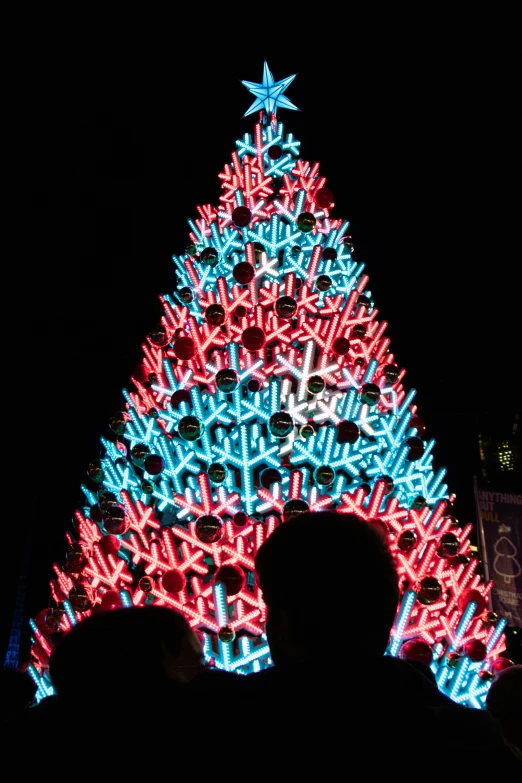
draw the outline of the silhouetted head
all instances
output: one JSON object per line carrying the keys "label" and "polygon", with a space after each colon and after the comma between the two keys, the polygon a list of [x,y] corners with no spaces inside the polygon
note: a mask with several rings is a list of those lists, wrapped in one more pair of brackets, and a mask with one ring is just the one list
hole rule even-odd
{"label": "silhouetted head", "polygon": [[199,638],[182,615],[165,607],[148,606],[118,609],[88,617],[72,629],[58,644],[50,659],[50,674],[53,685],[59,697],[75,700],[101,701],[111,699],[135,701],[153,699],[176,684],[186,683],[202,669],[202,648]]}
{"label": "silhouetted head", "polygon": [[492,683],[486,697],[486,706],[488,711],[501,725],[505,736],[522,751],[522,665],[514,665],[500,672]]}
{"label": "silhouetted head", "polygon": [[2,669],[0,679],[0,697],[1,713],[2,719],[9,719],[19,716],[33,703],[37,689],[36,685],[29,674],[18,669],[6,667]]}
{"label": "silhouetted head", "polygon": [[255,562],[257,578],[267,606],[267,634],[273,660],[277,664],[325,659],[325,643],[332,650],[331,655],[342,660],[362,655],[381,656],[386,648],[398,603],[398,581],[392,558],[382,538],[374,528],[354,515],[331,512],[310,512],[295,517],[278,527],[258,551]]}

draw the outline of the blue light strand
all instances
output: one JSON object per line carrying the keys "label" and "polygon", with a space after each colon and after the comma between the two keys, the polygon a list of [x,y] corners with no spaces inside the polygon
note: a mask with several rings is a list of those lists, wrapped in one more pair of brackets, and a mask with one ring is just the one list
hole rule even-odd
{"label": "blue light strand", "polygon": [[453,700],[457,695],[466,673],[469,665],[469,659],[465,656],[459,661],[449,684],[449,695]]}
{"label": "blue light strand", "polygon": [[505,618],[501,618],[498,622],[495,630],[491,637],[486,646],[487,652],[490,653],[494,648],[501,636],[507,626],[507,622]]}
{"label": "blue light strand", "polygon": [[[223,583],[216,581],[212,589],[216,614],[216,618],[219,625],[223,627],[228,625],[228,617],[226,597],[226,589]],[[230,671],[232,663],[231,657],[231,647],[230,643],[221,641],[218,636],[218,646],[225,670]]]}
{"label": "blue light strand", "polygon": [[65,600],[63,603],[65,612],[72,627],[77,624],[77,619],[73,608],[68,600]]}
{"label": "blue light strand", "polygon": [[468,626],[475,614],[477,605],[474,601],[469,602],[457,628],[453,644],[447,650],[452,650],[459,645],[462,638]]}
{"label": "blue light strand", "polygon": [[396,624],[396,630],[392,632],[392,642],[389,648],[389,655],[396,656],[400,648],[404,631],[407,624],[416,599],[416,593],[412,590],[408,590],[403,597]]}
{"label": "blue light strand", "polygon": [[129,608],[133,606],[131,598],[127,590],[121,589],[119,592],[120,599],[122,604],[124,608]]}

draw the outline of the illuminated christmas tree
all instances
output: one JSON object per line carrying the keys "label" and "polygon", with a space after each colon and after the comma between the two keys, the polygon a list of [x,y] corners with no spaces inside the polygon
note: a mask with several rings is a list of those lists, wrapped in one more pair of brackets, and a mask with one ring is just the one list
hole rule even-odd
{"label": "illuminated christmas tree", "polygon": [[[307,510],[335,509],[340,513],[355,513],[377,527],[389,543],[400,576],[401,598],[387,654],[424,661],[431,666],[441,689],[457,701],[481,708],[490,681],[508,661],[498,656],[504,649],[503,624],[486,607],[491,585],[482,583],[469,544],[470,525],[461,528],[454,517],[443,469],[432,468],[434,442],[423,440],[425,428],[414,403],[415,391],[403,387],[404,372],[391,352],[385,322],[379,320],[362,262],[356,260],[347,220],[334,216],[334,198],[317,164],[300,158],[300,144],[276,117],[277,108],[296,109],[283,94],[294,76],[275,83],[265,63],[262,84],[243,82],[257,98],[246,114],[259,114],[252,136],[245,133],[219,177],[222,190],[218,206],[201,205],[196,220],[189,220],[190,239],[184,253],[174,258],[177,280],[172,294],[161,296],[165,314],[143,344],[143,360],[134,372],[123,410],[111,418],[112,437],[102,438],[103,456],[89,463],[84,506],[76,511],[65,564],[54,566],[51,605],[30,622],[34,633],[30,670],[43,696],[50,691],[47,669],[55,632],[65,632],[92,612],[152,603],[180,610],[203,635],[206,658],[217,667],[244,674],[271,665],[264,629],[265,608],[253,571],[255,553],[277,525]],[[335,568],[335,546],[326,560],[318,525],[318,558]],[[371,605],[359,609],[371,619]],[[328,601],[328,581],[325,577],[324,602]]]}

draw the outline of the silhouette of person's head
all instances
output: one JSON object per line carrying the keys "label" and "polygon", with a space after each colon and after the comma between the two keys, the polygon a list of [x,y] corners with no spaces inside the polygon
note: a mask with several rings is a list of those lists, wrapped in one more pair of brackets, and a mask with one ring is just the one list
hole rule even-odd
{"label": "silhouette of person's head", "polygon": [[37,689],[36,685],[28,673],[14,668],[5,667],[2,671],[0,679],[0,696],[1,714],[3,720],[14,718],[20,716],[33,702]]}
{"label": "silhouette of person's head", "polygon": [[381,656],[386,649],[398,602],[398,581],[392,558],[378,530],[354,515],[331,512],[310,512],[295,517],[278,527],[258,551],[255,562],[257,578],[267,607],[266,631],[274,664],[290,664],[324,659],[325,640],[334,641],[340,658],[345,660],[353,656]]}
{"label": "silhouette of person's head", "polygon": [[50,677],[59,698],[83,703],[113,700],[119,701],[148,702],[162,698],[173,686],[187,682],[202,669],[202,647],[198,637],[181,614],[165,607],[148,606],[118,609],[88,617],[66,634],[51,655],[50,666]]}
{"label": "silhouette of person's head", "polygon": [[514,665],[500,672],[492,683],[486,697],[486,706],[489,713],[501,724],[505,737],[514,744],[522,751],[522,665]]}

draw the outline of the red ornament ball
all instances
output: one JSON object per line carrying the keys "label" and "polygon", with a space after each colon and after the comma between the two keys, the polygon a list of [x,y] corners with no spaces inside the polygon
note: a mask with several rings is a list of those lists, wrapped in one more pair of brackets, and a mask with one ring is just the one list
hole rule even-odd
{"label": "red ornament ball", "polygon": [[268,156],[271,160],[277,160],[281,158],[283,153],[282,148],[278,145],[273,145],[268,148],[267,152]]}
{"label": "red ornament ball", "polygon": [[143,362],[135,367],[132,377],[140,383],[144,383],[148,380],[148,376],[150,371],[148,367]]}
{"label": "red ornament ball", "polygon": [[426,427],[424,423],[421,418],[417,416],[413,416],[410,420],[409,427],[417,429],[417,436],[421,438],[425,431]]}
{"label": "red ornament ball", "polygon": [[359,427],[352,421],[341,421],[337,427],[337,442],[341,444],[348,443],[352,444],[356,442],[360,435]]}
{"label": "red ornament ball", "polygon": [[189,391],[186,389],[179,389],[171,395],[170,402],[173,408],[177,408],[181,402],[185,402],[191,405],[191,397]]}
{"label": "red ornament ball", "polygon": [[232,213],[232,220],[234,224],[238,227],[246,227],[250,223],[251,217],[251,211],[247,207],[243,206],[239,206],[234,209]]}
{"label": "red ornament ball", "polygon": [[256,379],[250,379],[247,384],[247,390],[253,393],[258,392],[261,387],[261,386],[260,382]]}
{"label": "red ornament ball", "polygon": [[222,582],[226,588],[228,597],[229,596],[237,595],[243,588],[245,584],[245,575],[243,571],[239,566],[232,564],[228,564],[220,567],[217,571],[214,578],[214,582]]}
{"label": "red ornament ball", "polygon": [[217,541],[221,538],[222,523],[220,518],[218,516],[209,514],[200,517],[196,523],[196,536],[204,543],[213,543]]}
{"label": "red ornament ball", "polygon": [[316,191],[315,196],[315,201],[317,205],[323,209],[329,209],[333,204],[333,195],[330,189],[326,188],[321,188]]}
{"label": "red ornament ball", "polygon": [[409,461],[415,461],[419,459],[423,456],[425,448],[423,442],[421,438],[415,437],[410,437],[405,442],[409,449],[406,459]]}
{"label": "red ornament ball", "polygon": [[458,608],[463,613],[470,602],[473,602],[477,605],[473,616],[481,615],[487,607],[487,602],[483,595],[477,589],[470,589],[462,592],[458,598],[457,602]]}
{"label": "red ornament ball", "polygon": [[120,547],[120,543],[119,539],[115,535],[107,534],[102,537],[98,542],[96,542],[105,556],[112,555],[116,556],[119,551]]}
{"label": "red ornament ball", "polygon": [[121,599],[118,590],[108,590],[102,595],[100,603],[100,608],[106,611],[108,611],[122,607]]}
{"label": "red ornament ball", "polygon": [[333,352],[338,355],[345,355],[349,352],[350,344],[348,339],[344,337],[339,337],[334,340],[333,345]]}
{"label": "red ornament ball", "polygon": [[242,318],[246,316],[247,312],[247,308],[243,305],[238,305],[235,309],[235,314],[238,318]]}
{"label": "red ornament ball", "polygon": [[481,641],[477,639],[471,639],[465,643],[463,648],[464,654],[468,656],[473,662],[479,662],[485,660],[487,654],[487,650],[485,644]]}
{"label": "red ornament ball", "polygon": [[170,594],[176,594],[182,591],[186,584],[186,579],[184,573],[178,569],[171,569],[163,574],[161,581],[163,587],[166,592]]}
{"label": "red ornament ball", "polygon": [[176,357],[180,360],[187,361],[193,358],[196,352],[196,347],[193,340],[185,335],[179,337],[174,341],[173,350]]}
{"label": "red ornament ball", "polygon": [[431,665],[433,657],[432,649],[428,643],[421,640],[412,639],[403,644],[400,651],[400,657],[403,659],[417,661],[427,666]]}
{"label": "red ornament ball", "polygon": [[254,278],[255,274],[255,270],[253,266],[248,262],[242,262],[235,265],[233,269],[233,276],[237,283],[244,285],[248,285]]}
{"label": "red ornament ball", "polygon": [[145,470],[151,475],[159,475],[163,470],[165,465],[163,457],[159,455],[153,454],[149,454],[146,458],[144,464]]}
{"label": "red ornament ball", "polygon": [[265,332],[259,327],[253,326],[245,329],[242,334],[242,342],[246,350],[254,352],[259,350],[264,346],[266,337],[265,336]]}
{"label": "red ornament ball", "polygon": [[507,658],[501,657],[495,659],[491,664],[491,671],[494,675],[498,675],[501,672],[510,667],[514,665],[513,661]]}
{"label": "red ornament ball", "polygon": [[233,517],[233,521],[236,526],[241,527],[242,527],[247,524],[248,520],[248,515],[243,512],[237,512]]}

